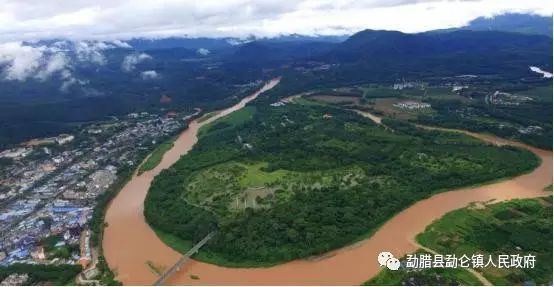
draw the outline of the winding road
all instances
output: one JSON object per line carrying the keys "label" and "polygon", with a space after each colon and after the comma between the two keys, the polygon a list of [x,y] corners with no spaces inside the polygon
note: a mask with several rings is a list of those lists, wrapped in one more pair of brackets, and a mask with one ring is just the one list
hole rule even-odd
{"label": "winding road", "polygon": [[[357,243],[328,253],[316,258],[298,260],[267,268],[230,268],[213,265],[193,260],[165,282],[168,284],[189,285],[358,285],[374,276],[381,270],[376,259],[378,254],[383,251],[390,251],[398,258],[417,250],[418,246],[413,243],[416,235],[424,230],[426,226],[450,211],[464,207],[473,202],[485,202],[546,196],[551,193],[543,191],[544,187],[552,183],[552,152],[491,136],[459,131],[491,143],[513,145],[528,149],[543,160],[538,168],[527,174],[500,182],[476,187],[464,188],[438,194],[414,204],[393,217],[377,230],[373,236]],[[164,244],[146,223],[143,214],[143,203],[152,179],[162,170],[169,167],[190,150],[197,140],[196,136],[199,128],[203,125],[241,108],[262,92],[271,88],[278,84],[279,78],[269,82],[259,91],[243,100],[238,104],[219,113],[201,124],[194,120],[175,142],[174,147],[165,154],[160,164],[154,169],[139,176],[135,175],[112,202],[107,212],[105,221],[109,224],[105,231],[103,242],[104,254],[110,266],[117,275],[117,279],[128,285],[150,285],[158,278],[148,267],[147,262],[168,268],[182,256]]]}

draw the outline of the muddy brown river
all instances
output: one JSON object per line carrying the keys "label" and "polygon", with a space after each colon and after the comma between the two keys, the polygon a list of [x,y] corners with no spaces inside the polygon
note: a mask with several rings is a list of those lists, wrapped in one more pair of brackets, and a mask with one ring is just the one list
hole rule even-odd
{"label": "muddy brown river", "polygon": [[[414,237],[433,221],[450,211],[464,207],[473,202],[499,201],[520,198],[531,198],[549,195],[542,189],[552,183],[552,152],[486,135],[463,132],[491,143],[514,145],[528,149],[541,158],[542,162],[539,167],[527,174],[496,183],[444,192],[418,202],[393,217],[377,230],[373,236],[357,243],[328,253],[316,258],[298,260],[267,268],[228,268],[209,264],[193,260],[167,281],[168,284],[193,285],[358,285],[374,276],[381,270],[376,259],[378,254],[383,251],[390,251],[398,258],[419,249],[414,243]],[[160,171],[169,167],[190,150],[197,140],[197,132],[201,126],[239,109],[262,92],[271,88],[278,84],[279,80],[275,79],[266,84],[261,90],[243,100],[238,104],[220,112],[215,116],[201,123],[194,120],[175,142],[174,147],[165,154],[160,164],[154,169],[139,176],[135,175],[114,199],[108,208],[105,220],[108,225],[105,231],[103,242],[104,254],[117,279],[128,285],[151,285],[158,277],[148,265],[169,268],[179,259],[180,254],[164,244],[156,235],[145,221],[143,214],[143,203],[152,180]],[[373,120],[380,119],[372,115]]]}

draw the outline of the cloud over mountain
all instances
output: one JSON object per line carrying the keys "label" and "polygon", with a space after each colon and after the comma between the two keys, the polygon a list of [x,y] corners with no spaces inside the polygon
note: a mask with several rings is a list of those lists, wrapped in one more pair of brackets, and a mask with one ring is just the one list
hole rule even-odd
{"label": "cloud over mountain", "polygon": [[[246,37],[250,35],[269,36],[294,33],[305,34],[337,34],[352,33],[366,28],[396,30],[411,32],[466,25],[471,19],[481,16],[489,16],[506,12],[521,12],[551,15],[553,11],[551,1],[545,0],[483,0],[461,1],[377,0],[210,0],[203,1],[181,0],[98,0],[94,1],[86,0],[60,1],[54,6],[51,1],[36,1],[4,0],[0,12],[0,42],[43,39],[48,38],[63,38],[76,40],[91,39],[104,40],[127,39],[135,37],[156,38],[170,36],[219,36]],[[101,62],[99,57],[93,53],[88,55]]]}
{"label": "cloud over mountain", "polygon": [[141,76],[143,80],[150,80],[159,78],[160,76],[156,71],[152,70],[147,70],[149,71],[145,71],[141,72]]}
{"label": "cloud over mountain", "polygon": [[31,79],[41,81],[45,81],[55,76],[62,81],[60,88],[62,91],[67,89],[72,85],[77,83],[81,84],[85,84],[85,82],[74,77],[74,71],[75,65],[87,64],[88,65],[105,65],[107,60],[103,52],[108,49],[112,49],[122,47],[127,48],[131,46],[121,41],[106,42],[96,41],[58,41],[51,43],[44,43],[12,42],[0,43],[0,80],[9,81],[25,81]]}
{"label": "cloud over mountain", "polygon": [[134,70],[137,64],[146,60],[148,60],[152,58],[151,56],[145,53],[134,53],[125,57],[123,61],[121,66],[122,70],[126,72],[130,72]]}

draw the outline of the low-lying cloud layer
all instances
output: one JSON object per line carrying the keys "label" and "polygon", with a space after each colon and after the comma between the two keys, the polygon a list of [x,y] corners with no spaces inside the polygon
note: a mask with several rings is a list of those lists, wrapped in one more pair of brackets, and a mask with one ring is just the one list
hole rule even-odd
{"label": "low-lying cloud layer", "polygon": [[64,82],[72,83],[76,81],[72,75],[72,63],[66,52],[60,49],[56,46],[51,47],[45,46],[36,46],[26,45],[20,42],[0,43],[0,78],[4,80],[24,81],[31,78],[41,81],[45,81],[52,76],[58,74]]}
{"label": "low-lying cloud layer", "polygon": [[147,70],[149,71],[145,71],[141,72],[141,76],[143,80],[150,80],[159,78],[160,76],[156,71],[152,70]]}
{"label": "low-lying cloud layer", "polygon": [[124,59],[121,66],[123,71],[127,72],[131,72],[135,69],[136,65],[143,61],[151,59],[152,57],[145,53],[136,53],[126,56]]}
{"label": "low-lying cloud layer", "polygon": [[[31,79],[41,81],[45,81],[53,77],[57,77],[61,82],[60,90],[65,91],[74,84],[85,85],[86,81],[78,79],[74,76],[75,67],[78,65],[90,65],[101,66],[106,64],[107,60],[104,54],[105,50],[116,48],[131,48],[127,43],[120,41],[103,42],[101,41],[60,41],[48,44],[44,44],[17,42],[0,43],[0,80],[15,81],[25,81]],[[125,57],[122,63],[122,69],[130,72],[134,69],[136,64],[146,59],[151,59],[150,55],[144,54],[131,54]]]}
{"label": "low-lying cloud layer", "polygon": [[473,18],[509,12],[527,12],[552,15],[552,0],[430,0],[426,1],[414,0],[207,0],[203,1],[185,0],[83,0],[61,1],[26,0],[2,0],[0,8],[0,42],[6,42],[50,38],[89,39],[109,40],[139,37],[192,36],[218,36],[245,37],[250,35],[269,36],[294,33],[307,34],[342,34],[355,32],[367,28],[397,30],[408,32],[413,32],[464,25]]}

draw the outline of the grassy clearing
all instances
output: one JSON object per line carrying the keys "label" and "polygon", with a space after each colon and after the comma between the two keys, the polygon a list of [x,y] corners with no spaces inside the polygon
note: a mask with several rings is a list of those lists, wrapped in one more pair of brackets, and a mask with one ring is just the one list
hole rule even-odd
{"label": "grassy clearing", "polygon": [[173,147],[174,143],[173,144],[174,138],[171,139],[159,145],[150,155],[147,159],[141,166],[139,169],[138,173],[139,175],[146,171],[152,170],[153,169],[160,163],[162,159],[164,154]]}
{"label": "grassy clearing", "polygon": [[261,162],[247,165],[245,164],[240,165],[245,168],[246,168],[246,172],[240,177],[239,182],[242,187],[250,188],[254,187],[261,187],[285,177],[290,172],[283,170],[279,170],[268,172],[263,171],[263,168],[267,168],[268,164],[264,162]]}
{"label": "grassy clearing", "polygon": [[[346,167],[322,171],[304,172],[294,172],[282,169],[267,172],[268,162],[245,163],[233,161],[210,167],[195,173],[188,179],[184,194],[186,201],[192,204],[212,211],[221,216],[231,211],[237,212],[244,211],[247,207],[254,208],[268,208],[277,203],[284,203],[294,194],[294,190],[300,189],[321,188],[333,187],[339,189],[347,189],[359,185],[366,177],[363,170],[357,166]],[[394,184],[389,178],[376,176],[368,180],[369,184],[388,185]]]}
{"label": "grassy clearing", "polygon": [[549,284],[552,280],[552,197],[539,199],[516,200],[495,204],[479,209],[473,207],[457,210],[449,213],[426,228],[425,232],[418,235],[416,240],[423,245],[443,254],[455,254],[459,256],[466,254],[484,254],[487,258],[490,254],[495,258],[501,254],[516,254],[525,255],[532,254],[536,256],[537,262],[534,268],[498,268],[489,266],[479,270],[490,281],[496,285],[537,285]]}
{"label": "grassy clearing", "polygon": [[361,86],[360,88],[363,92],[363,97],[366,98],[379,98],[392,97],[396,97],[400,95],[400,92],[389,87],[373,85],[367,85],[365,86]]}
{"label": "grassy clearing", "polygon": [[333,104],[358,104],[360,100],[360,97],[350,96],[328,95],[322,94],[319,94],[315,95],[309,96],[309,99],[316,101]]}
{"label": "grassy clearing", "polygon": [[193,174],[185,187],[185,195],[187,202],[210,210],[222,216],[232,210],[237,211],[250,207],[255,208],[256,206],[261,207],[258,197],[262,198],[270,194],[273,194],[272,189],[263,189],[286,176],[290,173],[284,170],[279,170],[271,172],[262,171],[268,164],[263,162],[253,163],[228,162],[223,164],[213,166]]}
{"label": "grassy clearing", "polygon": [[217,120],[206,125],[200,128],[198,135],[201,137],[206,135],[210,133],[225,129],[230,128],[236,127],[252,119],[256,111],[256,107],[252,106],[247,106],[243,108]]}
{"label": "grassy clearing", "polygon": [[302,105],[311,106],[324,106],[328,104],[326,103],[309,99],[307,99],[304,97],[294,98],[294,103]]}
{"label": "grassy clearing", "polygon": [[[425,269],[408,269],[402,268],[396,271],[392,271],[383,266],[383,270],[376,276],[370,280],[366,281],[363,285],[394,286],[418,286],[435,285],[450,286],[454,285],[475,286],[483,285],[475,276],[468,271],[462,268],[452,269],[435,268]],[[428,253],[422,250],[419,250],[415,253],[417,254]],[[406,258],[404,257],[400,262],[405,262]]]}

